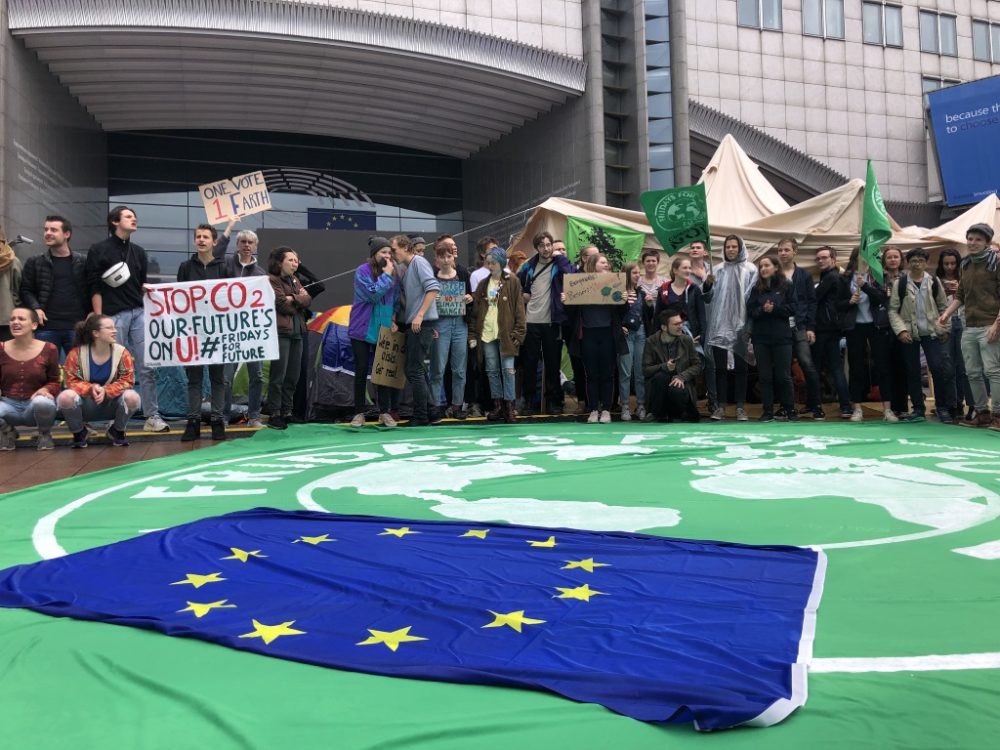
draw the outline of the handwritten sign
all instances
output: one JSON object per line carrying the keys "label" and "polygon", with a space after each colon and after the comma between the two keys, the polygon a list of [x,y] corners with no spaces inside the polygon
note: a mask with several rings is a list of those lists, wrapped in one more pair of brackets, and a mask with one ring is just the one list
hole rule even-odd
{"label": "handwritten sign", "polygon": [[272,207],[262,170],[198,186],[209,223],[215,224],[265,211]]}
{"label": "handwritten sign", "polygon": [[147,285],[147,293],[144,297],[145,360],[151,367],[186,366],[272,360],[279,358],[274,294],[267,277],[245,277],[210,281],[182,282]]}
{"label": "handwritten sign", "polygon": [[466,292],[466,283],[460,279],[448,280],[439,280],[440,292],[436,304],[439,317],[445,317],[464,316],[466,311],[466,304],[464,299]]}
{"label": "handwritten sign", "polygon": [[612,305],[625,303],[626,294],[626,283],[625,274],[621,273],[576,273],[563,276],[563,290],[566,296],[565,305],[602,304]]}
{"label": "handwritten sign", "polygon": [[371,380],[376,385],[388,386],[392,388],[402,389],[406,383],[404,371],[406,348],[406,335],[401,332],[392,332],[390,328],[381,326],[375,352]]}

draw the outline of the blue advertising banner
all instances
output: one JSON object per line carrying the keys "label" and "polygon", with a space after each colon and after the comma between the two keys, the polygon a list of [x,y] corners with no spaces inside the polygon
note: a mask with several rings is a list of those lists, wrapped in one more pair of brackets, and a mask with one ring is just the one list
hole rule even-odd
{"label": "blue advertising banner", "polygon": [[946,203],[951,206],[971,204],[1000,189],[1000,150],[996,146],[1000,133],[1000,76],[994,76],[965,84],[953,86],[927,93]]}

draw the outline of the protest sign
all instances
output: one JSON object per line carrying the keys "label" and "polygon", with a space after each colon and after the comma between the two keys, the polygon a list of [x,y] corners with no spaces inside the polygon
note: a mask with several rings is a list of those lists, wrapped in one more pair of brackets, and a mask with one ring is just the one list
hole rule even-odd
{"label": "protest sign", "polygon": [[394,332],[389,328],[381,326],[375,352],[371,380],[373,384],[399,389],[403,388],[406,382],[404,371],[406,348],[406,335],[401,332]]}
{"label": "protest sign", "polygon": [[144,298],[145,360],[151,367],[182,366],[273,360],[279,357],[274,294],[267,277],[246,277],[229,279],[147,285]]}
{"label": "protest sign", "polygon": [[435,300],[439,317],[454,316],[464,316],[466,311],[465,297],[466,293],[466,283],[458,278],[451,280],[439,280],[440,288],[439,297]]}
{"label": "protest sign", "polygon": [[563,276],[563,290],[566,296],[564,304],[569,305],[598,304],[624,304],[626,296],[626,279],[624,273],[576,273]]}
{"label": "protest sign", "polygon": [[267,187],[262,170],[198,186],[209,223],[215,224],[258,213],[272,208]]}

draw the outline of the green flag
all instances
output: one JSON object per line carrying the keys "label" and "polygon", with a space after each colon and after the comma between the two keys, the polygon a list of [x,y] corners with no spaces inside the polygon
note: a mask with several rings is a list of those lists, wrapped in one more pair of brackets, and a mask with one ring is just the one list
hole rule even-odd
{"label": "green flag", "polygon": [[569,258],[575,261],[579,256],[580,249],[589,245],[594,245],[608,258],[613,270],[619,271],[626,262],[639,260],[644,246],[646,234],[618,226],[586,220],[568,215],[565,241]]}
{"label": "green flag", "polygon": [[876,180],[872,162],[868,160],[867,175],[864,195],[860,247],[860,256],[867,262],[872,274],[880,284],[883,279],[883,271],[880,251],[882,247],[893,235],[886,209]]}
{"label": "green flag", "polygon": [[681,249],[694,241],[704,241],[707,248],[710,243],[706,192],[703,183],[695,186],[645,192],[640,197],[640,202],[652,227],[654,233],[668,255],[672,256]]}

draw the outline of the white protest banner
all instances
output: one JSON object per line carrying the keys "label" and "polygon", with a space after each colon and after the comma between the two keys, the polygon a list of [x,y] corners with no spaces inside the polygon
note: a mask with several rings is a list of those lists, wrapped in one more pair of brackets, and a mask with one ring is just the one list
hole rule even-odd
{"label": "white protest banner", "polygon": [[258,213],[272,208],[268,191],[262,170],[198,186],[209,223],[215,224]]}
{"label": "white protest banner", "polygon": [[274,294],[267,276],[146,285],[144,299],[145,361],[152,367],[201,365],[273,360],[279,357]]}
{"label": "white protest banner", "polygon": [[569,305],[596,304],[621,304],[625,303],[626,285],[624,273],[577,273],[563,275],[563,290],[566,296],[564,304]]}

